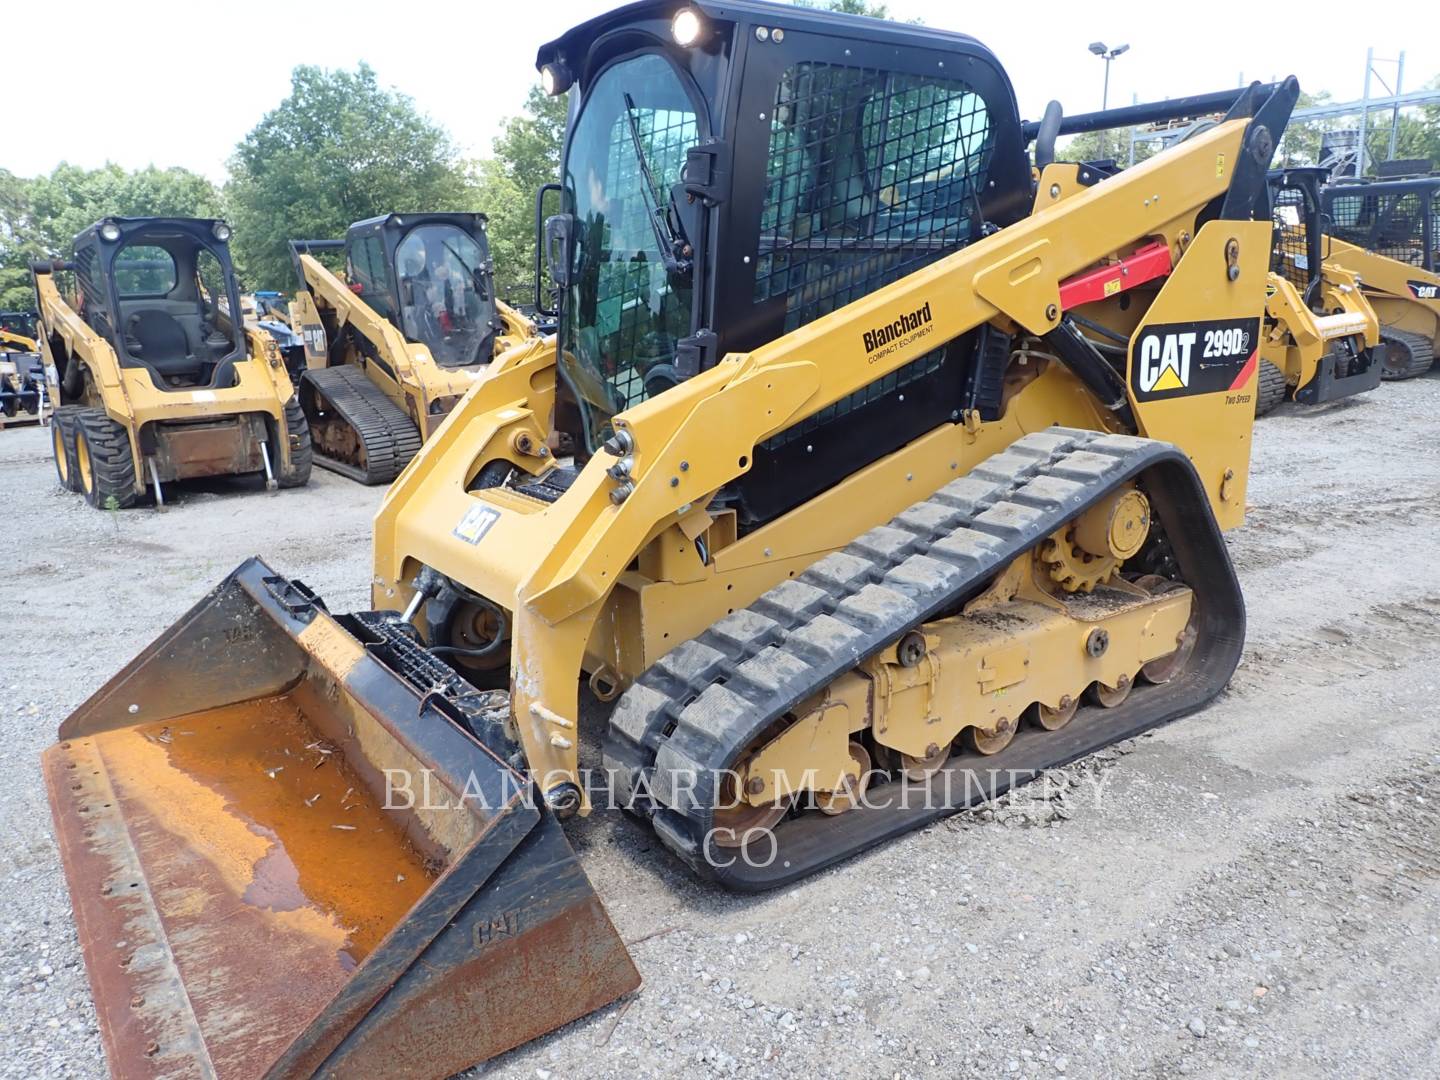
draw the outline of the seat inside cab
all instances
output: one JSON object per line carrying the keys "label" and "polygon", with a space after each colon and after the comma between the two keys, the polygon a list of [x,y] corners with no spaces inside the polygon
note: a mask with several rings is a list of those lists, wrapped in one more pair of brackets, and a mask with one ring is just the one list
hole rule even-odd
{"label": "seat inside cab", "polygon": [[115,344],[122,366],[143,366],[151,372],[158,387],[169,390],[198,387],[227,388],[235,383],[234,362],[244,357],[244,340],[230,314],[230,292],[220,259],[196,237],[179,234],[136,234],[116,253],[113,265],[117,322]]}

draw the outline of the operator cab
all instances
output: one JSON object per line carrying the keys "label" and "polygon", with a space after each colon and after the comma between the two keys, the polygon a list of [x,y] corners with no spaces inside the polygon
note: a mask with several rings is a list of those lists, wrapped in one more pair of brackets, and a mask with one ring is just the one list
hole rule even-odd
{"label": "operator cab", "polygon": [[1297,167],[1270,171],[1268,175],[1274,229],[1270,270],[1288,280],[1312,310],[1317,310],[1321,300],[1322,239],[1325,229],[1322,217],[1320,188],[1328,176],[1328,170],[1321,167]]}
{"label": "operator cab", "polygon": [[76,235],[74,267],[81,311],[88,324],[112,345],[121,366],[147,368],[157,388],[168,391],[201,387],[228,388],[235,384],[234,364],[247,356],[243,328],[231,313],[241,310],[228,244],[230,229],[224,222],[211,219],[110,217]]}
{"label": "operator cab", "polygon": [[484,214],[445,213],[441,214],[391,214],[356,223],[348,229],[345,243],[346,275],[351,288],[373,309],[399,329],[408,340],[425,345],[441,367],[466,367],[490,362],[497,334],[503,327],[497,314],[493,288],[493,266],[489,254]]}
{"label": "operator cab", "polygon": [[1326,188],[1322,196],[1333,235],[1342,240],[1389,258],[1433,272],[1440,272],[1440,175],[1397,180],[1369,180],[1337,182]]}
{"label": "operator cab", "polygon": [[37,339],[38,335],[37,326],[38,314],[32,311],[28,312],[10,311],[12,312],[0,312],[0,329],[7,332],[33,340]]}
{"label": "operator cab", "polygon": [[[762,2],[694,3],[684,6],[645,0],[591,20],[541,48],[537,60],[545,88],[556,95],[574,86],[561,175],[562,212],[547,221],[543,246],[559,296],[559,361],[580,458],[593,454],[608,436],[612,416],[717,363],[727,353],[747,351],[809,323],[1029,213],[1031,180],[1014,94],[1005,72],[985,46],[962,34]],[[733,495],[743,523],[769,519],[924,432],[959,416],[979,333],[954,340],[762,445]]]}

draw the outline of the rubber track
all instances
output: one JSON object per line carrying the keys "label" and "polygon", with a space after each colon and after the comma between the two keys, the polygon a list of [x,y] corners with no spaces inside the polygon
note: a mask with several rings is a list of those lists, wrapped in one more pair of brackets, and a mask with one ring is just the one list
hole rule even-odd
{"label": "rubber track", "polygon": [[1259,417],[1266,415],[1279,405],[1285,398],[1288,388],[1284,373],[1278,366],[1268,360],[1260,359],[1257,383],[1255,416]]}
{"label": "rubber track", "polygon": [[[1221,690],[1239,658],[1244,616],[1232,566],[1192,466],[1172,445],[1142,438],[1056,428],[1024,437],[891,520],[820,560],[662,657],[627,690],[613,711],[603,753],[620,798],[648,813],[660,839],[697,872],[733,888],[753,890],[779,886],[963,806],[964,801],[920,812],[859,809],[816,824],[819,814],[790,819],[776,828],[784,863],[757,869],[736,861],[722,870],[704,851],[720,779],[768,727],[792,708],[908,631],[979,593],[1004,567],[1129,479],[1156,467],[1169,468],[1157,508],[1194,570],[1185,579],[1214,598],[1201,606],[1202,634],[1189,670],[1170,684],[1138,710],[1122,705],[1086,731],[1079,719],[1041,744],[1017,737],[1022,752],[1007,751],[986,762],[1021,762],[1035,774],[1198,707]],[[803,839],[785,850],[783,838],[794,824]],[[1016,780],[991,785],[997,794]]]}
{"label": "rubber track", "polygon": [[1416,377],[1430,370],[1434,362],[1433,342],[1424,336],[1392,328],[1383,328],[1381,336],[1382,343],[1392,346],[1390,356],[1395,355],[1393,346],[1398,346],[1408,351],[1408,362],[1399,370],[1392,369],[1388,363],[1382,367],[1382,378],[1388,381],[1401,380]]}
{"label": "rubber track", "polygon": [[392,481],[420,449],[422,438],[416,424],[380,390],[359,367],[348,364],[306,371],[303,377],[336,413],[356,431],[365,450],[366,466],[328,457],[316,443],[314,454],[316,463],[366,484],[386,484]]}

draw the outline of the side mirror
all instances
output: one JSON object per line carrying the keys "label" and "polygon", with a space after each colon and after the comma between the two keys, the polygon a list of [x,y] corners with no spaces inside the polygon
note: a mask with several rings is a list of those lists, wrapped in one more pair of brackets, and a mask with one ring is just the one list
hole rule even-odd
{"label": "side mirror", "polygon": [[[550,219],[545,216],[546,195],[553,193],[563,196],[562,186],[557,183],[549,183],[541,186],[537,192],[535,204],[535,229],[534,304],[537,315],[552,317],[558,315],[558,302],[548,302],[556,299],[558,289],[553,286],[546,288],[546,278],[558,285],[555,269],[556,261],[551,258],[550,233]],[[567,242],[563,250],[566,261],[566,270],[559,271],[568,279],[568,261],[571,253]]]}
{"label": "side mirror", "polygon": [[549,279],[557,288],[565,289],[571,284],[571,268],[570,263],[575,219],[573,215],[561,213],[545,218],[542,249]]}

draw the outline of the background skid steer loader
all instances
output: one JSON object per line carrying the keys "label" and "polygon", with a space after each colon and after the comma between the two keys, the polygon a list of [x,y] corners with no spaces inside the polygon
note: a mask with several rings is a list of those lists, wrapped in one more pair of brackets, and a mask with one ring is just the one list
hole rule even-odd
{"label": "background skid steer loader", "polygon": [[[303,342],[304,365],[301,394],[321,465],[369,485],[391,482],[497,354],[535,335],[534,325],[496,298],[483,214],[427,213],[387,215],[352,224],[343,241],[293,241],[290,248],[301,287],[291,304],[290,323]],[[327,251],[344,252],[345,273],[336,274],[315,255]]]}
{"label": "background skid steer loader", "polygon": [[1375,389],[1381,380],[1389,348],[1382,343],[1378,316],[1361,289],[1357,274],[1325,257],[1320,192],[1328,170],[1320,168],[1291,168],[1271,172],[1270,185],[1275,230],[1266,326],[1256,398],[1256,415],[1268,414],[1288,396],[1303,404],[1319,404]]}
{"label": "background skid steer loader", "polygon": [[46,422],[52,411],[52,404],[46,392],[43,361],[34,338],[34,316],[28,313],[0,313],[0,431],[9,426]]}
{"label": "background skid steer loader", "polygon": [[[1265,173],[1299,91],[1294,81],[1232,93],[1225,121],[1127,172],[1088,185],[1073,164],[1030,169],[1027,140],[1048,164],[1057,135],[1132,114],[1024,126],[999,61],[967,36],[746,0],[721,4],[634,3],[577,27],[539,53],[548,88],[577,87],[566,145],[563,213],[546,227],[563,298],[559,338],[513,350],[465,397],[388,492],[376,522],[374,611],[332,618],[306,589],[250,561],[67,721],[46,763],[71,886],[82,908],[153,896],[161,940],[147,957],[216,1011],[190,1026],[181,1002],[138,1017],[103,914],[81,936],[110,1044],[200,1030],[174,1054],[206,1052],[225,1076],[239,1059],[221,1015],[249,1018],[284,977],[208,979],[207,950],[233,906],[171,895],[170,858],[186,858],[236,896],[257,940],[290,940],[270,916],[300,911],[300,938],[360,961],[350,981],[315,988],[313,1019],[278,1029],[254,1069],[275,1076],[374,1072],[437,1076],[629,990],[635,975],[554,823],[597,802],[579,772],[579,679],[613,707],[602,742],[625,803],[695,872],[741,890],[782,885],[1099,747],[1198,709],[1223,687],[1240,655],[1244,609],[1220,531],[1242,521],[1271,230]],[[430,776],[433,810],[388,812],[374,852],[357,852],[317,809],[366,788],[361,814],[393,805],[394,777]],[[522,770],[547,847],[511,843],[510,815],[471,827],[465,790],[502,788],[512,766]],[[346,895],[409,874],[400,837],[441,872],[406,913],[370,917]],[[478,909],[464,961],[435,942],[408,968],[403,958],[445,924],[432,907],[459,894]],[[469,1023],[471,1005],[499,999],[526,1023],[503,1036]],[[573,461],[536,452],[562,430],[576,443]],[[274,861],[304,895],[271,902]],[[738,857],[757,831],[775,841],[771,860]],[[407,994],[428,992],[436,1012],[406,1009]],[[342,772],[329,790],[304,781],[328,767]],[[1193,103],[1165,103],[1150,116],[1186,115]],[[209,807],[181,821],[173,806]],[[527,887],[505,892],[510,868]]]}
{"label": "background skid steer loader", "polygon": [[1383,376],[1388,379],[1410,378],[1430,370],[1440,341],[1440,176],[1402,180],[1349,182],[1332,184],[1322,191],[1327,218],[1324,259],[1360,277],[1363,290],[1380,318],[1382,339],[1388,347]]}
{"label": "background skid steer loader", "polygon": [[[236,316],[242,310],[228,249],[229,227],[218,220],[180,218],[106,218],[77,235],[71,263],[36,262],[31,267],[39,312],[38,334],[55,412],[52,445],[60,484],[83,494],[92,506],[123,508],[136,504],[150,488],[157,502],[163,501],[162,485],[173,480],[262,472],[269,486],[294,487],[307,483],[311,467],[309,429],[279,352],[267,334]],[[57,280],[58,273],[73,274],[74,292],[65,297]]]}

